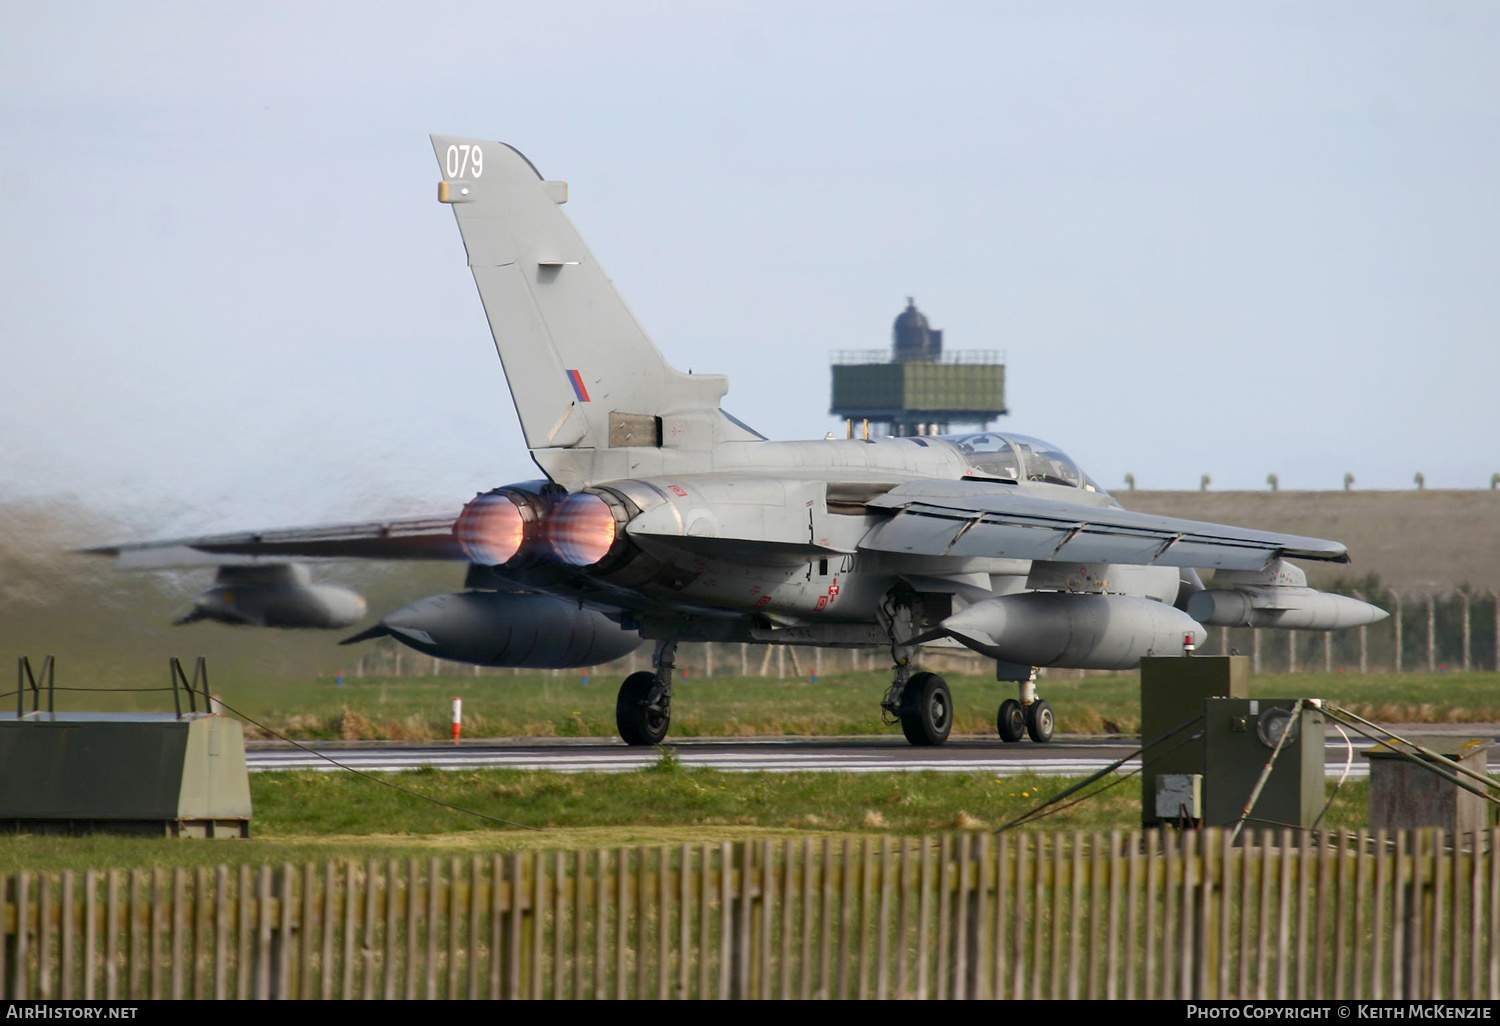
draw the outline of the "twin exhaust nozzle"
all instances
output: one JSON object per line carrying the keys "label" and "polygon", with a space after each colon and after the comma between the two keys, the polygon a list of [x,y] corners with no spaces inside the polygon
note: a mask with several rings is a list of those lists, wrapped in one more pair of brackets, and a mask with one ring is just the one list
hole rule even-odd
{"label": "twin exhaust nozzle", "polygon": [[472,563],[487,566],[500,566],[552,559],[577,568],[595,565],[604,559],[614,547],[620,528],[613,508],[603,497],[591,492],[564,493],[554,485],[537,483],[542,487],[508,486],[478,495],[466,505],[452,529],[459,546]]}

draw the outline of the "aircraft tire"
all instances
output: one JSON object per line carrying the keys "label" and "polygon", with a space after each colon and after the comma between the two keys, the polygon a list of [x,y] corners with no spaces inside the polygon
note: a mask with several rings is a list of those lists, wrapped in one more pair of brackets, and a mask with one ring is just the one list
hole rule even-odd
{"label": "aircraft tire", "polygon": [[1026,709],[1025,719],[1027,731],[1033,741],[1044,744],[1052,739],[1055,728],[1055,716],[1049,702],[1039,699]]}
{"label": "aircraft tire", "polygon": [[617,698],[616,714],[617,730],[627,745],[644,746],[660,744],[666,738],[670,722],[670,703],[662,711],[648,708],[654,692],[659,685],[656,674],[650,671],[640,671],[627,677],[620,687]]}
{"label": "aircraft tire", "polygon": [[907,740],[914,746],[935,746],[943,744],[947,739],[951,730],[953,718],[953,703],[951,693],[944,679],[935,673],[921,672],[912,676],[903,692],[900,718],[903,732]]}
{"label": "aircraft tire", "polygon": [[997,717],[997,727],[1000,738],[1005,742],[1018,742],[1025,736],[1027,729],[1027,716],[1019,701],[1015,699],[1006,699],[1000,705]]}

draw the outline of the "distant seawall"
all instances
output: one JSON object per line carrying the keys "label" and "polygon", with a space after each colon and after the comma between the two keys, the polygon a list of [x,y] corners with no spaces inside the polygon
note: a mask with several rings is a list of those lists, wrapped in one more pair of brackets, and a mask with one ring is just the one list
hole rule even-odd
{"label": "distant seawall", "polygon": [[1479,590],[1500,590],[1500,490],[1414,490],[1404,491],[1120,491],[1113,493],[1124,507],[1141,512],[1271,530],[1340,541],[1347,545],[1353,562],[1347,565],[1303,563],[1311,581],[1326,583],[1340,577],[1361,578],[1376,572],[1385,585],[1413,591],[1442,591],[1466,583]]}

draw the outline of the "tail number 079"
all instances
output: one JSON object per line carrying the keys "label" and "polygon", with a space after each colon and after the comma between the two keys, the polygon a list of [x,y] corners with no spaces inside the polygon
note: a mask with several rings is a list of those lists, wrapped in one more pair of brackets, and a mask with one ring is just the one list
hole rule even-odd
{"label": "tail number 079", "polygon": [[448,178],[482,177],[483,157],[481,147],[477,145],[463,144],[461,145],[450,145],[447,149],[445,160],[446,173]]}

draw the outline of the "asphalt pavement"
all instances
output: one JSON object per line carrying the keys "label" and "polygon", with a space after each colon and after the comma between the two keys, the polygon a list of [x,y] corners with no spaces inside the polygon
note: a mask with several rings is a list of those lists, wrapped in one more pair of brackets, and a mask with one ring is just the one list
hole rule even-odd
{"label": "asphalt pavement", "polygon": [[[884,736],[817,738],[670,738],[667,744],[683,767],[739,772],[986,772],[1004,776],[1031,772],[1051,776],[1078,776],[1095,772],[1133,753],[1140,743],[1134,738],[1059,735],[1048,743],[1004,743],[995,738],[961,737],[935,748],[915,748],[899,737]],[[368,771],[399,771],[431,766],[448,771],[486,767],[567,772],[624,772],[648,767],[663,758],[658,749],[629,747],[616,739],[590,738],[470,739],[458,744],[435,742],[319,742],[300,748],[281,742],[247,742],[247,758],[250,771],[291,770],[339,771],[340,765]],[[1332,729],[1325,749],[1329,776],[1366,776],[1369,764],[1359,753],[1372,742],[1351,734],[1350,745]],[[1423,725],[1393,726],[1400,735],[1437,735],[1496,738],[1500,724]],[[1491,762],[1500,762],[1500,748],[1491,748]],[[1126,770],[1139,766],[1138,758],[1126,761]]]}

